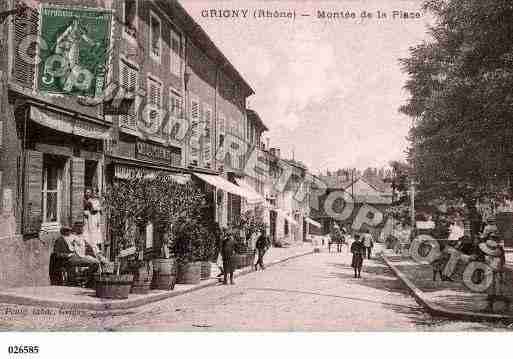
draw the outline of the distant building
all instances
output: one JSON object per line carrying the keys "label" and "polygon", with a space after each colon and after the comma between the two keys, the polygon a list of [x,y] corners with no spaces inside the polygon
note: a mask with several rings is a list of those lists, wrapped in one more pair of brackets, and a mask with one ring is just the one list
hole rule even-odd
{"label": "distant building", "polygon": [[[383,213],[392,203],[392,191],[389,185],[377,179],[371,180],[361,177],[351,181],[346,177],[342,177],[334,175],[329,176],[320,176],[319,178],[326,186],[326,193],[322,195],[318,198],[318,205],[312,202],[311,213],[312,218],[322,224],[322,232],[325,234],[329,233],[331,228],[335,223],[350,230],[361,206],[368,205]],[[331,210],[336,214],[342,214],[346,206],[344,200],[352,201],[353,210],[349,213],[343,215],[344,220],[335,219],[326,211],[326,207],[331,206]],[[332,195],[329,202],[325,201],[333,192],[345,193],[344,197],[340,196],[336,200],[336,196]],[[375,229],[377,235],[385,223],[384,219]]]}

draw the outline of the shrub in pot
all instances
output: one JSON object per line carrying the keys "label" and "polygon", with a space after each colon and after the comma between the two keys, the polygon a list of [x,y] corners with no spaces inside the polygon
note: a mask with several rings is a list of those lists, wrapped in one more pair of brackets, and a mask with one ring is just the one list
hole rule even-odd
{"label": "shrub in pot", "polygon": [[202,227],[200,231],[203,239],[202,241],[201,262],[201,280],[210,278],[211,274],[211,262],[214,258],[215,252],[216,241],[215,237],[213,233],[209,231],[207,231],[205,227]]}
{"label": "shrub in pot", "polygon": [[201,253],[202,249],[201,228],[200,222],[193,218],[180,218],[175,228],[175,233],[174,252],[178,262],[178,266],[177,283],[182,284],[196,284],[200,282],[201,278]]}

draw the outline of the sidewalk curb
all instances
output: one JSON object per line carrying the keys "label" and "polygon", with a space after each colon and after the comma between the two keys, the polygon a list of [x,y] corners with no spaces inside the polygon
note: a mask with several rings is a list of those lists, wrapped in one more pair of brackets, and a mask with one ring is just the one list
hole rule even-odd
{"label": "sidewalk curb", "polygon": [[431,303],[425,298],[423,292],[417,287],[400,271],[390,262],[384,254],[380,254],[386,264],[403,283],[408,289],[418,303],[424,307],[430,314],[437,316],[447,317],[451,319],[467,320],[472,321],[495,321],[506,320],[511,321],[513,320],[513,316],[488,313],[479,313],[467,311],[449,310],[437,304]]}
{"label": "sidewalk curb", "polygon": [[[130,298],[123,300],[112,300],[106,299],[102,302],[97,303],[93,302],[78,301],[62,301],[51,299],[33,297],[29,295],[20,295],[0,292],[0,303],[45,307],[64,309],[100,311],[110,311],[131,309],[155,302],[182,295],[219,284],[217,278],[212,278],[201,282],[201,283],[190,288],[181,290],[161,291],[138,298]],[[273,261],[268,263],[267,267],[279,264],[287,261],[314,253],[313,248],[312,250]],[[237,271],[233,274],[235,278],[255,272],[252,266]]]}

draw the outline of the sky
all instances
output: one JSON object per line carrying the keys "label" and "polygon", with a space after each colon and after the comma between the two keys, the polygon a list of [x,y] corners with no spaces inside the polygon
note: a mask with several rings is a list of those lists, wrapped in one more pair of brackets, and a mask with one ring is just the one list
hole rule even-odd
{"label": "sky", "polygon": [[[401,70],[398,59],[408,57],[410,47],[429,39],[425,31],[432,19],[420,9],[421,1],[405,0],[276,1],[266,0],[180,0],[184,7],[209,35],[213,41],[256,92],[248,100],[248,107],[257,111],[270,130],[263,135],[270,138],[271,147],[280,147],[282,157],[300,159],[315,173],[345,167],[365,168],[386,166],[390,160],[403,160],[407,144],[406,137],[411,120],[397,111],[409,95],[403,88],[407,76]],[[284,18],[253,18],[253,12],[259,10],[297,11],[295,20]],[[211,17],[211,10],[238,10],[249,10],[247,18]],[[354,13],[356,19],[318,19],[318,11]],[[393,12],[420,12],[420,18],[404,19]],[[361,18],[362,10],[372,14],[372,18]],[[377,11],[387,14],[387,18],[377,19]]]}

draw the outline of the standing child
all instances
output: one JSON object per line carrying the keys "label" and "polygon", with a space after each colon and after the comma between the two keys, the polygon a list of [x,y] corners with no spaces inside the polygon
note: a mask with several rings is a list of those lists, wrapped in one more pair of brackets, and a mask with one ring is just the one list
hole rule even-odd
{"label": "standing child", "polygon": [[355,278],[361,278],[361,270],[363,265],[363,261],[365,250],[365,248],[362,242],[362,239],[359,234],[355,234],[355,240],[352,244],[350,250],[352,254],[352,261],[351,266],[353,267],[354,271]]}
{"label": "standing child", "polygon": [[[368,259],[371,259],[371,254],[374,243],[372,235],[370,233],[369,229],[366,229],[363,235],[363,242],[367,256]],[[364,255],[365,257],[365,252]]]}
{"label": "standing child", "polygon": [[224,279],[223,284],[228,284],[227,280],[228,274],[230,278],[230,284],[234,284],[233,276],[234,274],[234,259],[233,261],[235,243],[234,238],[234,233],[231,231],[227,231],[225,237],[223,241],[222,250],[223,267],[223,271]]}

